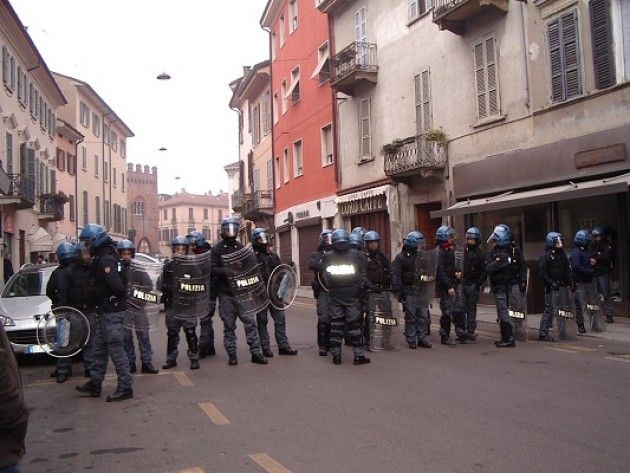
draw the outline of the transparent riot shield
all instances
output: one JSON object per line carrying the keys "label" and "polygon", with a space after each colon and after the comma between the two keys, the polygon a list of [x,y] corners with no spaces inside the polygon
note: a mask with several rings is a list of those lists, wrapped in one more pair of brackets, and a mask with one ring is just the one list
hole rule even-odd
{"label": "transparent riot shield", "polygon": [[394,350],[398,349],[399,330],[399,317],[398,304],[392,301],[392,294],[388,291],[370,292],[368,299],[368,307],[370,346],[371,351]]}
{"label": "transparent riot shield", "polygon": [[575,306],[574,295],[569,286],[563,286],[557,291],[552,291],[552,301],[554,314],[553,321],[553,328],[555,336],[559,339],[572,340],[577,339],[577,327],[575,319]]}
{"label": "transparent riot shield", "polygon": [[210,252],[196,255],[174,255],[172,260],[173,284],[173,309],[175,317],[184,320],[190,320],[194,321],[206,317],[209,311],[210,301]]}
{"label": "transparent riot shield", "polygon": [[601,303],[595,282],[589,283],[577,283],[577,290],[579,295],[585,320],[588,321],[591,330],[595,332],[602,332],[606,330],[605,318],[601,307]]}
{"label": "transparent riot shield", "polygon": [[37,317],[38,325],[36,332],[37,345],[30,345],[28,351],[30,353],[46,353],[51,356],[57,358],[69,358],[79,353],[87,343],[89,339],[91,329],[90,324],[87,318],[82,312],[75,308],[66,306],[61,306],[53,309],[46,314]]}
{"label": "transparent riot shield", "polygon": [[292,305],[297,293],[297,279],[295,271],[288,265],[282,264],[274,268],[267,283],[267,288],[270,304],[276,309],[283,310]]}
{"label": "transparent riot shield", "polygon": [[[518,285],[513,285],[508,296],[508,309],[509,315],[512,321],[514,339],[520,341],[527,341],[528,336],[527,313],[527,293],[522,293]],[[527,273],[527,290],[529,290],[530,284],[530,272],[528,268]]]}
{"label": "transparent riot shield", "polygon": [[266,285],[256,256],[251,245],[248,245],[232,253],[221,256],[224,269],[226,273],[228,281],[239,306],[241,314],[255,314],[265,309],[270,303]]}
{"label": "transparent riot shield", "polygon": [[429,250],[420,250],[416,259],[416,265],[418,276],[414,285],[414,291],[419,295],[421,304],[426,307],[429,307],[432,303],[435,293],[435,286],[437,267],[438,248],[434,248]]}
{"label": "transparent riot shield", "polygon": [[159,263],[154,263],[141,261],[133,259],[128,274],[128,293],[127,312],[123,323],[126,328],[137,331],[154,331],[158,326],[160,316],[159,305],[161,298],[161,282],[163,265]]}

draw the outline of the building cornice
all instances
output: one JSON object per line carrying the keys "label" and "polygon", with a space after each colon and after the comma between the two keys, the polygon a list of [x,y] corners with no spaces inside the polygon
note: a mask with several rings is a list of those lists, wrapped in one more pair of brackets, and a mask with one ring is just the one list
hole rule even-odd
{"label": "building cornice", "polygon": [[281,8],[284,4],[286,0],[269,0],[264,10],[260,20],[260,24],[262,28],[267,28],[271,29],[273,24],[277,18],[279,14]]}

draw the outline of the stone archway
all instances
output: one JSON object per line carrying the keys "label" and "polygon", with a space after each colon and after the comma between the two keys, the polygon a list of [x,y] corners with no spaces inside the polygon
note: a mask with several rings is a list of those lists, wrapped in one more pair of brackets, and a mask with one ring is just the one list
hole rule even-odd
{"label": "stone archway", "polygon": [[149,254],[150,256],[152,253],[151,249],[152,250],[150,242],[145,238],[142,238],[139,242],[137,246],[137,251],[141,253]]}

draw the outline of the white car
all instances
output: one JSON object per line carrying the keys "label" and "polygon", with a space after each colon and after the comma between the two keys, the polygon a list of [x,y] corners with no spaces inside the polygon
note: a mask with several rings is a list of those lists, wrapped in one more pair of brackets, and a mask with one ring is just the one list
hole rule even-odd
{"label": "white car", "polygon": [[24,354],[43,353],[44,351],[38,344],[37,339],[38,317],[47,314],[51,309],[51,301],[46,295],[46,287],[51,275],[57,264],[44,264],[42,265],[25,265],[9,279],[0,295],[0,321],[3,325],[9,339],[16,354]]}

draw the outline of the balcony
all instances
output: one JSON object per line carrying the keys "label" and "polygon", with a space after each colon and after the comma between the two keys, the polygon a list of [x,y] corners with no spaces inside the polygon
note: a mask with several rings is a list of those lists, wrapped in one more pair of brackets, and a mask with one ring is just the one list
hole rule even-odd
{"label": "balcony", "polygon": [[265,214],[273,214],[273,195],[272,191],[264,190],[258,190],[253,193],[249,199],[245,200],[242,210],[242,213],[244,217],[250,220],[254,220],[259,216]]}
{"label": "balcony", "polygon": [[250,193],[244,188],[239,188],[233,192],[232,197],[232,210],[238,213],[242,212],[243,208],[251,197]]}
{"label": "balcony", "polygon": [[348,95],[353,95],[354,90],[358,85],[366,83],[371,84],[376,84],[378,71],[377,58],[377,49],[376,44],[363,42],[353,42],[333,57],[331,62],[332,70],[332,77],[331,84],[334,89]]}
{"label": "balcony", "polygon": [[445,29],[459,35],[463,35],[465,31],[465,22],[478,13],[487,9],[494,9],[503,12],[507,12],[508,6],[508,0],[434,0],[433,21],[443,30]]}
{"label": "balcony", "polygon": [[403,140],[402,145],[394,152],[385,154],[384,167],[385,175],[396,178],[401,178],[419,175],[423,177],[429,177],[435,175],[437,171],[441,171],[446,167],[448,155],[446,147],[435,141],[430,141],[421,136],[417,137],[411,137]]}
{"label": "balcony", "polygon": [[60,221],[64,219],[64,205],[68,200],[63,194],[45,194],[40,196],[40,209],[38,218],[42,222],[49,222]]}
{"label": "balcony", "polygon": [[0,196],[0,206],[12,206],[18,209],[23,209],[32,208],[35,202],[35,192],[34,181],[26,175],[22,174],[5,174],[3,170],[0,174],[0,185],[2,193]]}
{"label": "balcony", "polygon": [[329,14],[339,10],[352,2],[352,0],[320,0],[319,3],[315,2],[318,9],[323,13]]}

